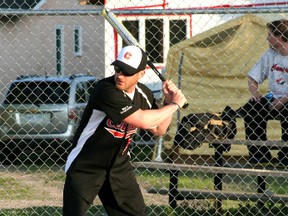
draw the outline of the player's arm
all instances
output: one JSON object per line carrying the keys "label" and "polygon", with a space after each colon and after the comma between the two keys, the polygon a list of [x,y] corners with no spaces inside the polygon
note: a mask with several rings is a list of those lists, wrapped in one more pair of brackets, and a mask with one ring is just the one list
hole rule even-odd
{"label": "player's arm", "polygon": [[153,134],[157,135],[161,135],[165,134],[171,122],[173,114],[181,107],[185,104],[186,100],[185,96],[182,93],[171,81],[166,81],[163,85],[163,91],[165,98],[165,106],[159,109],[145,110],[138,110],[130,115],[124,119],[124,122],[133,125],[138,128],[149,129]]}
{"label": "player's arm", "polygon": [[262,95],[258,90],[258,82],[255,81],[252,77],[248,76],[248,85],[249,91],[250,91],[252,96],[251,96],[250,100],[255,101],[259,101],[262,96]]}
{"label": "player's arm", "polygon": [[164,135],[166,132],[171,122],[172,117],[174,112],[178,110],[178,105],[174,104],[170,104],[165,106],[159,109],[143,110],[140,109],[130,115],[124,119],[124,123],[130,124],[138,128],[141,128],[146,130],[150,130],[153,134],[158,135]]}

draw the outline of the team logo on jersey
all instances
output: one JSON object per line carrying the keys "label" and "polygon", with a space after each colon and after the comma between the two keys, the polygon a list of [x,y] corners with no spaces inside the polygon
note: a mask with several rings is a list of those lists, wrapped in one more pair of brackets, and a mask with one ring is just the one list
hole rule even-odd
{"label": "team logo on jersey", "polygon": [[275,64],[271,67],[271,71],[276,71],[283,72],[287,73],[288,72],[288,68],[284,67],[279,66],[281,65]]}
{"label": "team logo on jersey", "polygon": [[276,82],[277,84],[281,85],[285,84],[285,82],[282,77],[281,77],[277,79]]}
{"label": "team logo on jersey", "polygon": [[132,108],[132,106],[126,106],[124,107],[123,107],[121,112],[119,113],[122,114],[126,112]]}
{"label": "team logo on jersey", "polygon": [[108,118],[106,122],[107,127],[104,128],[112,135],[116,138],[123,138],[128,139],[130,138],[136,133],[137,129],[137,128],[131,125],[127,125],[126,123],[122,122],[119,124],[115,124]]}

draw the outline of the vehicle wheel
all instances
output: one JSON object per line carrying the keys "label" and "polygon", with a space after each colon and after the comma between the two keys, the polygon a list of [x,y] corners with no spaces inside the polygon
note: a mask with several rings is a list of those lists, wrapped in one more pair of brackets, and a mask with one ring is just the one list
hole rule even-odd
{"label": "vehicle wheel", "polygon": [[4,162],[6,158],[6,156],[3,150],[4,150],[4,146],[1,142],[0,147],[0,164],[4,164]]}
{"label": "vehicle wheel", "polygon": [[18,162],[17,157],[17,151],[13,149],[13,152],[9,147],[8,148],[5,144],[3,148],[1,148],[0,158],[1,164],[6,165],[8,165],[13,164]]}

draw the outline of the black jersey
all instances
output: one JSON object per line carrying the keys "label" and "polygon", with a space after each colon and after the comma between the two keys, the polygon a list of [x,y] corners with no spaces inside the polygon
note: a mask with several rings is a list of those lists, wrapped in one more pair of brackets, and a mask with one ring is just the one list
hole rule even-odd
{"label": "black jersey", "polygon": [[[122,91],[116,88],[114,79],[114,75],[99,81],[96,85],[94,91],[90,97],[86,108],[84,112],[79,126],[75,134],[73,143],[74,147],[68,157],[65,169],[67,176],[72,175],[75,183],[75,189],[80,188],[79,191],[83,191],[91,189],[90,185],[100,184],[110,168],[120,163],[116,161],[117,155],[122,153],[123,157],[127,157],[126,150],[127,145],[131,140],[137,129],[133,126],[123,122],[123,119],[140,109],[153,109],[157,108],[153,94],[145,85],[138,83],[135,92],[133,100]],[[90,175],[85,175],[87,173]]]}

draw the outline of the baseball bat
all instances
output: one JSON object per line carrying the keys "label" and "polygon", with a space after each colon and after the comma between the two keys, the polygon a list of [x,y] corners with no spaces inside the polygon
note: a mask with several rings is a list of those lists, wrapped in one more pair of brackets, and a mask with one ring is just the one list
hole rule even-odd
{"label": "baseball bat", "polygon": [[[138,42],[131,34],[127,29],[117,18],[113,12],[106,8],[105,7],[102,11],[102,15],[110,24],[116,31],[121,37],[128,45],[132,45],[137,46],[143,50],[144,50]],[[147,64],[160,79],[162,81],[166,81],[165,77],[161,74],[150,59],[146,51],[147,59]],[[183,106],[182,108],[187,108],[189,105],[187,101]]]}

